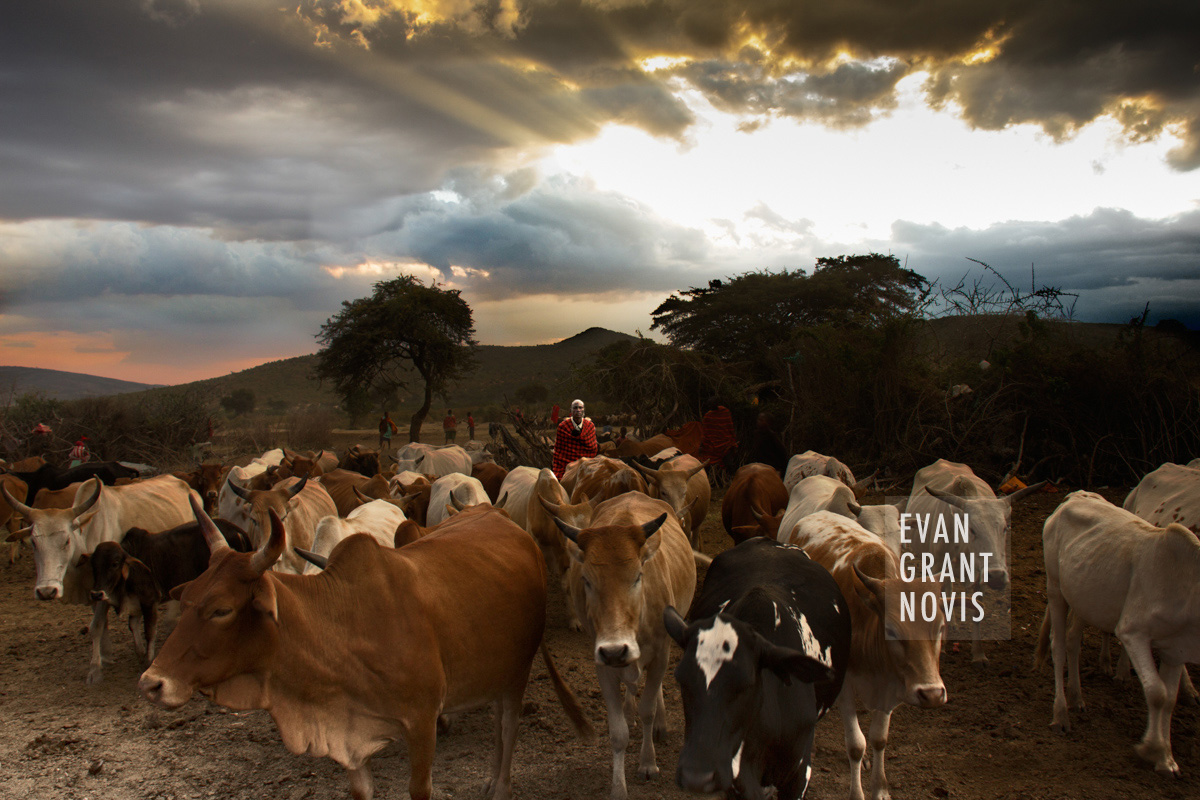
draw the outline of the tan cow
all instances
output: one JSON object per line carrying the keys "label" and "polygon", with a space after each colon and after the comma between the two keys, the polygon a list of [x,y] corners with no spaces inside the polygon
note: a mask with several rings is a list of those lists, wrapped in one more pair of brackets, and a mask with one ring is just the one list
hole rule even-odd
{"label": "tan cow", "polygon": [[235,485],[233,491],[245,504],[248,523],[243,527],[254,547],[261,547],[271,533],[268,511],[272,511],[283,520],[288,536],[288,548],[274,564],[273,569],[298,574],[304,572],[305,562],[292,548],[311,550],[317,524],[322,517],[337,516],[337,508],[324,488],[315,480],[291,477],[267,490],[247,490]]}
{"label": "tan cow", "polygon": [[786,487],[789,491],[804,478],[812,476],[821,475],[837,479],[852,489],[856,498],[864,495],[875,475],[873,474],[867,478],[857,482],[850,468],[838,459],[809,450],[797,455],[792,456],[788,463],[783,480]]}
{"label": "tan cow", "polygon": [[[1171,719],[1185,664],[1200,661],[1200,539],[1177,522],[1160,529],[1092,492],[1078,491],[1071,493],[1046,521],[1043,533],[1048,608],[1039,643],[1039,652],[1044,655],[1046,638],[1051,638],[1056,690],[1052,728],[1069,731],[1068,701],[1076,708],[1084,707],[1078,668],[1080,643],[1085,624],[1115,634],[1125,648],[1141,682],[1148,706],[1148,722],[1143,738],[1134,750],[1160,773],[1179,775],[1170,742]],[[1064,693],[1062,674],[1064,658],[1067,662],[1069,685]],[[1158,651],[1161,665],[1155,665],[1153,650]],[[1068,624],[1068,609],[1074,617]]]}
{"label": "tan cow", "polygon": [[843,721],[851,774],[851,800],[863,800],[861,768],[867,744],[857,720],[857,703],[860,699],[870,713],[870,741],[873,755],[869,795],[875,800],[889,797],[884,762],[891,714],[901,702],[921,708],[938,708],[947,702],[947,693],[939,672],[939,657],[946,621],[939,606],[929,622],[917,614],[905,620],[899,598],[902,593],[942,595],[940,584],[904,579],[899,559],[885,543],[851,519],[825,510],[803,518],[785,542],[801,547],[810,557],[830,571],[850,606],[852,633],[850,662],[838,703]]}
{"label": "tan cow", "polygon": [[571,597],[584,628],[592,640],[599,682],[606,706],[612,757],[611,800],[624,800],[628,796],[623,763],[630,733],[621,694],[621,683],[625,683],[627,704],[632,705],[640,677],[645,674],[645,684],[637,704],[643,735],[638,774],[648,779],[658,775],[654,743],[666,734],[666,716],[661,684],[667,668],[670,639],[662,622],[665,607],[688,608],[696,588],[696,568],[688,540],[670,505],[637,492],[630,492],[598,504],[588,526],[582,529],[558,522],[572,561],[568,574]]}
{"label": "tan cow", "polygon": [[397,737],[405,739],[410,766],[409,793],[414,800],[430,798],[438,714],[492,704],[496,714],[496,750],[485,795],[492,800],[507,800],[511,793],[511,758],[532,661],[540,645],[550,676],[577,732],[585,736],[590,728],[543,646],[546,588],[541,555],[530,537],[500,513],[461,514],[433,534],[398,549],[383,547],[367,536],[351,536],[332,552],[325,572],[307,577],[269,571],[285,550],[288,536],[273,509],[268,512],[271,535],[261,550],[250,554],[233,553],[201,510],[196,512],[211,545],[210,567],[202,576],[176,590],[183,607],[179,623],[138,685],[144,697],[171,710],[187,703],[198,690],[218,705],[239,710],[265,708],[272,716],[288,751],[332,758],[347,769],[354,800],[371,800],[374,792],[369,760]]}
{"label": "tan cow", "polygon": [[[13,536],[20,528],[21,515],[0,495],[0,526],[6,528],[9,536]],[[0,485],[4,486],[8,495],[21,502],[27,502],[28,485],[14,475],[0,474]],[[14,563],[19,555],[21,541],[18,539],[10,543],[9,564]]]}
{"label": "tan cow", "polygon": [[640,474],[622,461],[602,456],[579,459],[568,465],[563,476],[562,485],[573,503],[579,503],[586,498],[595,503],[632,491],[648,492],[647,484]]}
{"label": "tan cow", "polygon": [[647,480],[651,496],[665,500],[680,518],[693,549],[698,549],[701,526],[706,516],[711,499],[711,486],[703,463],[692,456],[683,454],[663,463],[656,471],[635,463],[636,468]]}
{"label": "tan cow", "polygon": [[526,529],[539,544],[550,576],[557,576],[561,583],[566,604],[567,627],[572,630],[582,629],[570,592],[568,577],[569,561],[563,537],[559,531],[555,519],[577,528],[585,527],[592,517],[593,505],[586,499],[576,504],[571,504],[566,492],[550,469],[544,468],[538,474],[533,489],[526,503]]}

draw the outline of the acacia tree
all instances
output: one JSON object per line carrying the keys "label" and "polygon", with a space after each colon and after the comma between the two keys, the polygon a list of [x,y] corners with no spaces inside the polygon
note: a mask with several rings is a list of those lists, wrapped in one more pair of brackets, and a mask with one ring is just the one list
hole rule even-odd
{"label": "acacia tree", "polygon": [[424,285],[414,276],[405,275],[375,284],[372,296],[342,303],[342,310],[323,324],[317,338],[322,345],[315,374],[320,380],[330,380],[345,402],[367,391],[388,393],[406,389],[415,372],[423,382],[423,403],[410,419],[409,441],[420,441],[420,431],[436,393],[444,398],[449,387],[476,367],[472,311],[457,291]]}

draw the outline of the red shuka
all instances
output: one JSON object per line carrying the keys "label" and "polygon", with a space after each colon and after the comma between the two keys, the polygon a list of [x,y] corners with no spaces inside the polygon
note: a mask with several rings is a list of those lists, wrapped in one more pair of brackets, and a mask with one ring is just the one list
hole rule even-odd
{"label": "red shuka", "polygon": [[568,417],[560,422],[557,428],[553,455],[552,470],[557,478],[561,480],[567,466],[572,462],[581,458],[597,456],[598,445],[595,427],[590,419],[584,418],[581,429],[576,431],[573,419]]}
{"label": "red shuka", "polygon": [[723,405],[705,414],[702,421],[703,429],[703,438],[700,450],[699,460],[706,463],[719,460],[731,449],[737,445],[731,412]]}

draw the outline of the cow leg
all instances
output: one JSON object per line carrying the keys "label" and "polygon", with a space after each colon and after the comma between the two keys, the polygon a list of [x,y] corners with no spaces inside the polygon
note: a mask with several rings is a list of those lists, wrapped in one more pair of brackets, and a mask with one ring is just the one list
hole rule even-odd
{"label": "cow leg", "polygon": [[1051,645],[1055,687],[1054,706],[1051,728],[1065,733],[1070,730],[1068,708],[1063,685],[1063,672],[1066,650],[1067,605],[1056,587],[1052,587],[1048,584],[1047,590],[1049,611],[1051,619]]}
{"label": "cow leg", "polygon": [[1081,646],[1085,624],[1080,616],[1074,614],[1069,617],[1067,636],[1067,653],[1069,682],[1067,688],[1067,698],[1070,709],[1082,712],[1086,710],[1083,698],[1080,677],[1080,660]]}
{"label": "cow leg", "polygon": [[427,713],[420,713],[404,727],[410,765],[409,791],[411,800],[429,800],[432,793],[432,772],[436,742],[437,714],[435,709]]}
{"label": "cow leg", "polygon": [[582,631],[582,625],[577,614],[574,603],[571,599],[571,593],[569,585],[567,570],[562,569],[560,575],[560,580],[566,602],[568,617],[567,626],[570,631]]}
{"label": "cow leg", "polygon": [[87,678],[87,684],[99,683],[103,677],[103,670],[104,654],[108,647],[108,613],[109,605],[105,600],[93,604],[93,617],[88,629],[91,646],[91,658],[89,672]]}
{"label": "cow leg", "polygon": [[1180,690],[1181,701],[1186,705],[1195,705],[1200,702],[1200,696],[1190,677],[1188,670],[1185,665],[1182,671],[1181,677]]}
{"label": "cow leg", "polygon": [[612,782],[610,794],[611,800],[625,800],[628,796],[624,767],[625,752],[629,739],[629,727],[624,711],[621,694],[621,672],[613,668],[597,665],[597,675],[606,709],[609,736],[612,753]]}
{"label": "cow leg", "polygon": [[130,609],[127,622],[132,636],[134,652],[139,659],[145,661],[147,654],[147,642],[144,632],[144,613],[142,609]]}
{"label": "cow leg", "polygon": [[975,622],[973,625],[972,642],[972,663],[977,667],[986,667],[988,663],[982,640],[981,622]]}
{"label": "cow leg", "polygon": [[661,656],[656,656],[645,667],[645,683],[639,700],[639,710],[642,727],[642,744],[639,767],[639,775],[648,781],[660,773],[656,763],[655,740],[665,737],[666,727],[665,708],[662,686],[667,664],[666,659]]}
{"label": "cow leg", "polygon": [[871,800],[890,800],[884,764],[886,748],[890,725],[891,709],[876,708],[871,710],[870,732],[870,741],[873,757],[871,769]]}
{"label": "cow leg", "polygon": [[348,770],[352,800],[372,800],[374,792],[373,780],[369,762],[359,768]]}
{"label": "cow leg", "polygon": [[1112,637],[1106,632],[1101,632],[1101,646],[1099,656],[1099,668],[1101,673],[1107,677],[1114,677],[1114,672],[1111,660],[1111,641]]}
{"label": "cow leg", "polygon": [[1169,726],[1178,690],[1182,665],[1164,663],[1160,669],[1156,669],[1149,642],[1145,637],[1125,638],[1118,633],[1142,684],[1148,708],[1148,724],[1141,742],[1134,748],[1138,755],[1145,760],[1154,763],[1156,772],[1178,776],[1179,768],[1172,756]]}
{"label": "cow leg", "polygon": [[864,800],[861,778],[861,768],[866,749],[866,740],[859,725],[854,691],[847,679],[837,700],[844,727],[844,731],[850,770],[851,800]]}
{"label": "cow leg", "polygon": [[520,711],[523,704],[524,684],[520,693],[509,695],[492,704],[496,715],[495,753],[493,763],[493,775],[485,786],[484,795],[490,800],[509,800],[511,793],[511,763],[520,720]]}
{"label": "cow leg", "polygon": [[146,660],[147,664],[152,663],[157,653],[156,641],[157,637],[158,609],[157,604],[151,603],[143,606],[143,628],[146,645]]}

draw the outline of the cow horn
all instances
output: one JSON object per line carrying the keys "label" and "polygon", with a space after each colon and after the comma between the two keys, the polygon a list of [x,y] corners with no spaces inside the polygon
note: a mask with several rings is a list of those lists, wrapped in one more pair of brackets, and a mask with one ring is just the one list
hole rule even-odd
{"label": "cow horn", "polygon": [[306,475],[301,478],[301,480],[290,488],[286,490],[288,499],[294,498],[297,495],[303,490],[308,480],[308,476]]}
{"label": "cow horn", "polygon": [[700,464],[700,465],[692,469],[687,472],[687,477],[689,480],[693,477],[705,470],[705,464]]}
{"label": "cow horn", "polygon": [[932,487],[925,487],[926,492],[932,496],[957,508],[964,511],[968,510],[965,499]]}
{"label": "cow horn", "polygon": [[655,519],[641,526],[645,538],[648,539],[658,531],[665,522],[667,518],[667,514],[665,512]]}
{"label": "cow horn", "polygon": [[227,484],[232,492],[238,497],[247,502],[251,502],[251,492],[243,486],[234,481],[231,477],[227,479]]}
{"label": "cow horn", "polygon": [[631,463],[633,467],[645,476],[656,482],[659,480],[659,475],[657,470],[649,468],[635,461]]}
{"label": "cow horn", "polygon": [[250,562],[250,569],[260,575],[266,572],[276,563],[283,553],[287,538],[286,530],[277,512],[273,508],[268,510],[271,531],[269,538],[262,548],[254,553]]}
{"label": "cow horn", "polygon": [[862,506],[856,502],[851,501],[847,503],[847,509],[857,517],[861,515],[863,510]]}
{"label": "cow horn", "polygon": [[363,504],[373,502],[374,498],[368,496],[360,490],[357,486],[353,486],[352,490],[356,498]]}
{"label": "cow horn", "polygon": [[856,498],[861,498],[867,491],[878,474],[878,469],[869,476],[857,482],[850,487]]}
{"label": "cow horn", "polygon": [[19,501],[15,500],[9,492],[7,486],[4,482],[0,482],[0,494],[2,494],[5,501],[14,509],[18,511],[27,519],[31,519],[33,510],[32,508]]}
{"label": "cow horn", "polygon": [[1014,503],[1026,497],[1041,491],[1048,481],[1041,481],[1039,483],[1027,486],[1008,495],[1007,498],[1010,503]]}
{"label": "cow horn", "polygon": [[198,503],[194,493],[189,493],[189,502],[206,542],[210,553],[210,560],[215,556],[231,548],[213,521]]}
{"label": "cow horn", "polygon": [[509,494],[506,490],[500,497],[495,505],[496,508],[504,508],[509,496]]}
{"label": "cow horn", "polygon": [[414,466],[419,466],[425,459],[425,455],[423,454],[413,461]]}
{"label": "cow horn", "polygon": [[460,501],[458,497],[451,493],[449,497],[450,502],[456,511],[461,511],[465,509],[466,505]]}
{"label": "cow horn", "polygon": [[[578,539],[581,529],[569,525],[561,520],[556,516],[552,515],[552,519],[561,532],[570,540],[578,546]],[[547,504],[543,499],[543,505]]]}
{"label": "cow horn", "polygon": [[76,503],[72,509],[72,517],[76,518],[85,513],[93,507],[99,499],[101,494],[103,485],[99,477],[94,477],[88,482],[95,481],[95,488],[91,496],[82,503]]}
{"label": "cow horn", "polygon": [[323,570],[327,568],[328,559],[325,557],[301,548],[293,547],[293,551],[305,560]]}
{"label": "cow horn", "polygon": [[539,502],[547,513],[553,518],[557,519],[557,517],[561,510],[561,505],[553,503],[545,499],[541,494],[537,494]]}
{"label": "cow horn", "polygon": [[881,600],[884,598],[884,589],[882,581],[866,574],[856,564],[852,564],[854,572],[863,585],[873,594]]}

